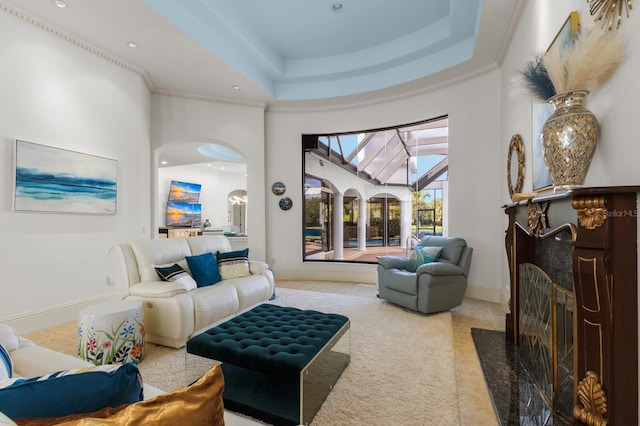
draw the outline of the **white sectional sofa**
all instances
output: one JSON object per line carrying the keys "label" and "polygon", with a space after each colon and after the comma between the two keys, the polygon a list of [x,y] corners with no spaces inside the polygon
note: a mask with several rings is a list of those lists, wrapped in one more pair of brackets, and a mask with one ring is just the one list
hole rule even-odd
{"label": "white sectional sofa", "polygon": [[[43,376],[54,372],[73,369],[94,367],[93,364],[81,359],[37,345],[33,342],[19,335],[15,329],[5,324],[0,323],[0,344],[8,353],[12,361],[13,373],[12,377],[22,377],[27,378]],[[226,426],[252,426],[263,425],[263,423],[230,412],[224,411],[224,418]],[[144,400],[150,400],[166,392],[149,384],[144,384]],[[13,421],[0,412],[0,425],[16,425]],[[70,398],[76,398],[78,394],[78,389],[70,389]],[[29,401],[35,405],[38,401]]]}
{"label": "white sectional sofa", "polygon": [[192,335],[234,316],[270,299],[274,293],[274,283],[273,274],[266,263],[257,261],[248,261],[250,275],[225,279],[213,285],[190,289],[178,281],[168,282],[160,280],[155,267],[177,264],[191,274],[185,257],[201,255],[210,252],[214,254],[232,252],[228,239],[223,236],[198,236],[196,237],[141,240],[114,246],[109,252],[111,275],[115,285],[128,289],[127,299],[139,300],[143,302],[146,334],[147,341],[176,348],[182,347]]}

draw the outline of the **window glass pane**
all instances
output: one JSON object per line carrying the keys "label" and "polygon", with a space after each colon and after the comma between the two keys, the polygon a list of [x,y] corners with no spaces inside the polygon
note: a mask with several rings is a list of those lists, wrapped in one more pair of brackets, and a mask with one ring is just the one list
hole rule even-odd
{"label": "window glass pane", "polygon": [[[440,117],[418,123],[388,128],[339,134],[305,135],[303,171],[305,200],[303,211],[304,260],[377,263],[377,255],[407,255],[412,247],[412,238],[428,235],[442,235],[447,224],[442,212],[446,198],[448,171],[448,117]],[[308,143],[310,138],[318,143]]]}

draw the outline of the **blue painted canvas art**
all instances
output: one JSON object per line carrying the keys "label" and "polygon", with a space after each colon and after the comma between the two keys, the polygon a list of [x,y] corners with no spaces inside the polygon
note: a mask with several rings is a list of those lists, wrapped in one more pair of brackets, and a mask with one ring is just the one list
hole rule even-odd
{"label": "blue painted canvas art", "polygon": [[115,160],[18,140],[15,151],[15,188],[14,211],[27,211],[96,214],[117,214],[117,161]]}

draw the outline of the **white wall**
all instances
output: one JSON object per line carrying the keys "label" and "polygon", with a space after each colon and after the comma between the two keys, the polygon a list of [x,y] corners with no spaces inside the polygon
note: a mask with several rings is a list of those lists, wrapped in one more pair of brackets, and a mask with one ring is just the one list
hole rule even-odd
{"label": "white wall", "polygon": [[[157,150],[169,144],[180,144],[201,140],[215,143],[229,147],[241,154],[247,161],[247,184],[246,188],[251,205],[247,209],[247,217],[249,246],[252,259],[261,260],[265,259],[265,233],[260,231],[266,228],[264,211],[265,195],[267,188],[265,182],[265,166],[264,105],[225,102],[189,96],[153,94],[151,104],[152,149]],[[156,194],[153,204],[158,207],[166,199],[166,194]],[[164,223],[164,219],[155,217],[156,227]],[[154,179],[157,179],[157,167],[154,170]],[[156,214],[161,215],[163,211],[157,209]],[[154,160],[157,166],[157,153]]]}
{"label": "white wall", "polygon": [[[150,222],[150,170],[149,166],[150,114],[150,94],[141,76],[85,50],[11,14],[0,11],[0,150],[1,177],[0,192],[0,268],[2,275],[0,282],[0,321],[9,321],[27,330],[33,326],[21,322],[39,313],[46,313],[47,326],[76,317],[74,313],[82,305],[113,295],[118,289],[107,285],[108,266],[107,251],[115,243],[148,237]],[[83,215],[12,212],[13,154],[15,139],[116,159],[118,163],[118,182],[117,215]]]}
{"label": "white wall", "polygon": [[[244,172],[240,173],[232,173],[213,168],[209,168],[205,165],[190,165],[158,168],[158,197],[156,206],[157,222],[160,226],[166,226],[166,206],[171,180],[202,184],[199,203],[202,205],[202,222],[209,218],[213,228],[232,225],[232,221],[228,221],[228,213],[231,209],[227,194],[236,190],[247,190],[247,179]],[[251,209],[251,203],[246,208]]]}
{"label": "white wall", "polygon": [[266,117],[267,152],[267,184],[280,180],[288,187],[287,194],[293,201],[293,208],[287,212],[278,209],[278,197],[269,196],[267,200],[267,258],[279,278],[329,279],[376,282],[375,265],[342,264],[314,262],[302,262],[302,168],[301,133],[335,133],[370,129],[409,123],[445,115],[449,117],[449,235],[464,237],[475,250],[470,278],[471,290],[477,297],[498,301],[501,284],[496,278],[504,251],[499,189],[502,178],[502,153],[500,141],[500,75],[499,71],[494,71],[451,87],[406,98],[347,108],[308,110],[301,109],[289,110],[268,109]]}

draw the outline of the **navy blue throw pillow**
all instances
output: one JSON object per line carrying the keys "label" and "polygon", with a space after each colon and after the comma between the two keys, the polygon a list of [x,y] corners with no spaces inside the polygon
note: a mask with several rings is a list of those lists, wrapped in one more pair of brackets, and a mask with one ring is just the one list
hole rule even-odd
{"label": "navy blue throw pillow", "polygon": [[0,385],[0,411],[10,418],[28,418],[57,417],[97,411],[107,406],[111,407],[138,402],[143,399],[142,382],[138,368],[133,362],[123,364],[115,364],[61,371],[34,378],[19,378],[3,380]]}
{"label": "navy blue throw pillow", "polygon": [[215,256],[210,252],[199,255],[186,257],[186,260],[193,277],[196,282],[198,287],[202,287],[212,285],[223,280],[219,272]]}

